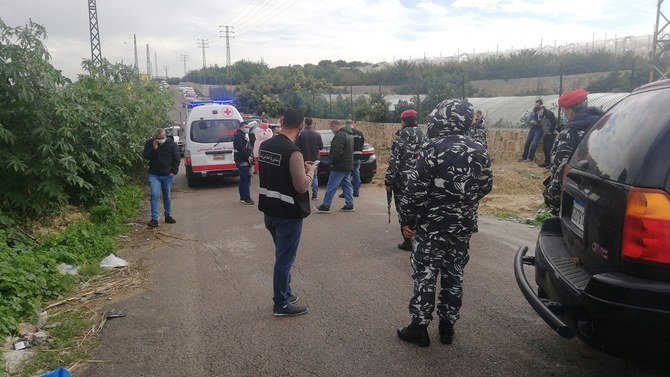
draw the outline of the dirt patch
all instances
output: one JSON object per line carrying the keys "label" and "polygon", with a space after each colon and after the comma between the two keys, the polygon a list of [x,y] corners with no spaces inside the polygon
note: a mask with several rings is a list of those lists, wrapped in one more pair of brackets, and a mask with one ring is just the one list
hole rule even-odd
{"label": "dirt patch", "polygon": [[[521,218],[528,218],[534,216],[543,203],[542,192],[544,188],[542,183],[549,174],[547,170],[539,167],[534,163],[522,163],[502,162],[493,164],[494,182],[492,191],[480,202],[479,213],[485,215],[496,216],[506,218],[512,217]],[[372,182],[381,188],[384,184],[384,178],[388,165],[388,157],[386,152],[378,157],[378,170]]]}

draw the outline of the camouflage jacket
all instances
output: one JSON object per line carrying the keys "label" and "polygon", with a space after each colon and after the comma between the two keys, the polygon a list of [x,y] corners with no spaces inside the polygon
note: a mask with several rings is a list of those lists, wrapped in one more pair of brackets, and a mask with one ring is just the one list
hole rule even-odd
{"label": "camouflage jacket", "polygon": [[385,177],[385,185],[394,187],[398,189],[403,190],[412,169],[414,168],[419,151],[425,140],[424,132],[417,126],[405,126],[396,132],[396,136],[391,149],[391,154],[387,171]]}
{"label": "camouflage jacket", "polygon": [[581,140],[591,127],[602,115],[603,111],[598,108],[593,107],[589,107],[576,114],[574,118],[566,124],[564,128],[560,131],[553,145],[551,153],[552,157],[551,174],[549,178],[545,181],[545,189],[543,193],[545,202],[552,214],[558,215],[560,206],[562,181],[564,168]]}
{"label": "camouflage jacket", "polygon": [[422,147],[415,167],[412,171],[406,185],[406,192],[401,201],[400,210],[401,224],[409,226],[433,239],[440,240],[445,232],[452,234],[468,234],[475,228],[476,208],[477,202],[492,190],[493,175],[487,150],[479,143],[467,136],[456,134],[448,134],[431,140]]}
{"label": "camouflage jacket", "polygon": [[481,120],[476,122],[468,129],[467,134],[469,136],[473,139],[481,144],[488,150],[487,143],[487,132],[488,130],[486,125],[483,120]]}

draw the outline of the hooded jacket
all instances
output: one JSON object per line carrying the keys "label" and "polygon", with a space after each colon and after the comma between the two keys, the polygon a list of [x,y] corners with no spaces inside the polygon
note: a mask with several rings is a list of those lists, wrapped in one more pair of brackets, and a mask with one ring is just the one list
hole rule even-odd
{"label": "hooded jacket", "polygon": [[560,206],[561,184],[563,176],[563,171],[574,151],[584,136],[602,115],[604,113],[601,109],[594,107],[588,107],[577,113],[565,126],[558,134],[553,146],[551,154],[552,158],[551,175],[545,182],[545,189],[543,193],[544,199],[552,214],[558,215]]}
{"label": "hooded jacket", "polygon": [[331,170],[342,172],[348,172],[353,171],[354,166],[353,161],[353,154],[354,150],[353,145],[353,135],[351,129],[348,127],[341,127],[332,139],[331,145],[329,153]]}
{"label": "hooded jacket", "polygon": [[401,223],[415,229],[418,234],[422,234],[438,242],[445,241],[445,232],[449,234],[470,234],[475,227],[477,202],[492,190],[492,172],[488,153],[482,145],[465,135],[472,121],[473,109],[469,102],[454,99],[441,102],[432,113],[427,132],[429,139],[421,149],[415,168],[411,171],[400,206]]}
{"label": "hooded jacket", "polygon": [[424,132],[415,124],[410,126],[404,126],[396,132],[396,136],[391,149],[391,155],[385,178],[385,186],[394,186],[394,190],[403,190],[411,172],[415,166],[419,151],[425,140]]}

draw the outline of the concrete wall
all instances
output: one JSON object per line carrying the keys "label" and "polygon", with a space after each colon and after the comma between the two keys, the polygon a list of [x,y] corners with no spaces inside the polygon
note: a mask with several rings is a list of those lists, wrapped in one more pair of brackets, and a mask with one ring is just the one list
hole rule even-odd
{"label": "concrete wall", "polygon": [[[516,162],[521,156],[526,138],[528,134],[528,130],[511,129],[489,129],[488,133],[487,142],[491,159],[495,162]],[[367,142],[373,146],[379,151],[389,151],[392,145],[396,131],[402,126],[395,123],[381,123],[357,122],[357,126],[364,134]],[[329,129],[329,120],[323,119],[314,119],[314,128],[318,130]],[[544,161],[541,142],[535,156],[535,161],[539,163]]]}

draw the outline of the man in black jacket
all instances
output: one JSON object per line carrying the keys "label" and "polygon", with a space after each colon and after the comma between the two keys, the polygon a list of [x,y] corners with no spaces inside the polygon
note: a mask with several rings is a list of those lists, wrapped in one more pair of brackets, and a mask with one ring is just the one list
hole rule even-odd
{"label": "man in black jacket", "polygon": [[351,120],[345,121],[345,125],[351,129],[353,135],[354,157],[354,168],[352,172],[351,179],[353,190],[353,197],[359,197],[361,184],[360,171],[361,164],[363,159],[363,148],[365,141],[363,132],[356,128],[356,124]]}
{"label": "man in black jacket", "polygon": [[167,223],[176,223],[175,219],[171,216],[171,203],[170,194],[174,175],[178,173],[180,162],[180,158],[178,146],[173,140],[166,137],[166,131],[161,128],[156,130],[154,137],[147,140],[144,147],[143,157],[149,161],[149,168],[148,181],[151,193],[150,199],[151,207],[151,219],[148,223],[149,228],[154,228],[158,226],[158,201],[162,193],[163,198],[165,221]]}
{"label": "man in black jacket", "polygon": [[[323,148],[323,141],[320,133],[312,129],[313,120],[310,118],[305,118],[304,122],[305,127],[296,140],[295,143],[302,151],[303,157],[306,162],[312,162],[319,161],[320,157],[320,152]],[[314,172],[314,178],[312,184],[312,200],[316,200],[318,193],[318,165],[315,165]]]}
{"label": "man in black jacket", "polygon": [[259,152],[259,210],[263,212],[265,225],[272,237],[275,247],[275,259],[273,275],[273,316],[293,316],[307,314],[308,308],[294,303],[299,299],[291,290],[291,268],[295,259],[301,236],[303,221],[310,213],[309,195],[308,191],[314,176],[314,163],[303,161],[303,156],[295,141],[302,128],[303,116],[299,110],[291,108],[284,112],[281,133],[263,142]]}
{"label": "man in black jacket", "polygon": [[238,187],[240,198],[240,203],[250,205],[255,204],[251,197],[250,189],[251,181],[251,174],[250,169],[253,163],[252,149],[247,136],[249,127],[247,122],[241,122],[238,129],[234,135],[233,143],[234,147],[234,160],[239,173]]}

